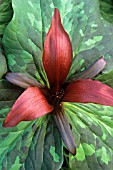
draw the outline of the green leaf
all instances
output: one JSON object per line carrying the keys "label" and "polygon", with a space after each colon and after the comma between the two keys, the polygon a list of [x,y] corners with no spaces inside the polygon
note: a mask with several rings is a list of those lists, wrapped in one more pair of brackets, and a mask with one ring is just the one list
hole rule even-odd
{"label": "green leaf", "polygon": [[5,73],[6,73],[7,69],[7,67],[6,60],[4,56],[0,51],[0,66],[1,64],[0,69],[0,80]]}
{"label": "green leaf", "polygon": [[7,25],[10,21],[12,17],[13,13],[11,4],[11,0],[4,0],[0,2],[0,35],[2,35],[3,34],[5,29]]}
{"label": "green leaf", "polygon": [[28,170],[53,170],[53,169],[57,170],[61,167],[62,163],[62,141],[60,135],[56,126],[53,120],[52,120],[44,122],[38,129],[37,129],[34,135],[31,146],[29,150],[29,151],[25,164],[25,169]]}
{"label": "green leaf", "polygon": [[3,75],[7,72],[7,65],[5,56],[3,54],[2,41],[1,43],[2,39],[0,36],[0,79],[1,79]]}
{"label": "green leaf", "polygon": [[100,11],[103,18],[112,23],[113,23],[113,1],[111,0],[100,0]]}
{"label": "green leaf", "polygon": [[43,83],[48,84],[47,80],[42,64],[42,57],[43,43],[46,35],[50,26],[51,20],[53,13],[55,7],[59,9],[61,14],[62,22],[65,29],[69,35],[72,43],[73,49],[73,63],[69,73],[68,78],[79,72],[90,65],[97,59],[104,55],[107,62],[106,69],[105,67],[104,73],[113,70],[112,65],[113,59],[112,55],[113,51],[112,45],[113,35],[113,25],[107,22],[101,17],[100,13],[99,4],[99,0],[92,1],[88,0],[87,1],[83,0],[74,1],[74,0],[64,2],[63,0],[56,1],[50,0],[47,2],[44,0],[39,1],[35,0],[32,1],[12,0],[12,4],[14,12],[13,18],[11,22],[8,26],[5,32],[3,42],[5,50],[5,53],[8,59],[8,64],[11,71],[16,72],[27,72],[33,76],[35,75],[39,81]]}
{"label": "green leaf", "polygon": [[[26,158],[28,154],[29,148],[32,142],[32,139],[37,128],[44,120],[44,117],[37,120],[30,122],[21,122],[18,126],[11,128],[4,128],[0,127],[0,141],[1,139],[0,146],[0,169],[4,169],[9,170],[7,169],[14,170],[21,170],[19,169],[25,170],[25,164]],[[1,123],[0,125],[1,127]]]}
{"label": "green leaf", "polygon": [[26,170],[38,170],[42,170],[40,169],[47,170],[48,167],[51,170],[55,169],[56,170],[60,168],[62,164],[62,141],[59,133],[53,121],[51,119],[48,123],[48,119],[45,118],[47,117],[42,117],[38,119],[33,121],[25,122],[21,122],[18,126],[11,128],[2,128],[2,119],[0,122],[0,151],[0,169],[4,169],[9,170],[9,169],[14,170],[21,170],[19,169]]}
{"label": "green leaf", "polygon": [[106,84],[111,87],[113,88],[113,70],[105,74],[103,74],[95,78],[95,79],[100,81],[105,84]]}
{"label": "green leaf", "polygon": [[77,152],[76,156],[74,156],[70,155],[70,161],[69,159],[70,167],[71,169],[82,170],[93,170],[97,169],[100,170],[110,170],[112,169],[113,161],[113,141],[112,143],[113,135],[113,107],[104,106],[100,105],[90,104],[65,103],[64,105],[65,111],[72,127],[72,129],[75,140],[77,147]]}
{"label": "green leaf", "polygon": [[34,0],[32,1],[12,0],[12,4],[14,12],[13,18],[11,22],[8,26],[5,32],[3,42],[5,49],[5,53],[8,59],[8,63],[9,67],[12,72],[27,72],[33,76],[35,75],[41,83],[47,83],[45,72],[44,72],[42,64],[42,27],[41,16],[40,1]]}
{"label": "green leaf", "polygon": [[3,117],[7,115],[4,115],[4,110],[7,114],[9,110],[7,109],[11,109],[10,108],[15,101],[23,91],[24,90],[19,87],[15,86],[7,81],[8,80],[0,80],[0,110],[1,108],[0,113],[0,118],[1,116]]}

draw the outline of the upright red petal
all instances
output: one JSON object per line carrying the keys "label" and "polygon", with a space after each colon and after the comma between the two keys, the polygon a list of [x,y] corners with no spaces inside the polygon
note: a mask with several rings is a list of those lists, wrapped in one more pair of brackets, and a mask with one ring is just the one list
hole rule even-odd
{"label": "upright red petal", "polygon": [[87,80],[80,80],[74,81],[74,82],[69,84],[66,89],[66,93],[63,99],[64,102],[72,102],[89,103],[93,103],[100,104],[108,106],[113,106],[113,89],[106,85],[101,83],[102,82],[96,81],[94,81],[90,79],[85,79]]}
{"label": "upright red petal", "polygon": [[3,126],[5,127],[9,127],[17,125],[20,122],[24,120],[28,121],[31,120],[35,119],[44,115],[52,111],[53,109],[54,108],[50,105],[48,103],[46,99],[39,88],[37,87],[29,87],[28,89],[23,92],[21,96],[17,99],[13,106],[11,110],[8,114],[6,118]]}
{"label": "upright red petal", "polygon": [[64,29],[61,22],[60,14],[58,10],[59,9],[55,9],[50,29],[47,35],[44,43],[43,62],[44,68],[46,72],[50,85],[51,91],[54,93],[59,91],[66,78],[70,68],[72,61],[72,46],[68,35]]}

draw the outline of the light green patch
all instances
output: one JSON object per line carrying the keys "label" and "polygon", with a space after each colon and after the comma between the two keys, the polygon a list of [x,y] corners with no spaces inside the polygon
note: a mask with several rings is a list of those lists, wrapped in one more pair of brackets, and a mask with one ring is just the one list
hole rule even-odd
{"label": "light green patch", "polygon": [[97,27],[99,25],[95,24],[92,24],[91,27]]}
{"label": "light green patch", "polygon": [[[28,42],[29,44],[36,53],[36,48],[38,47],[34,46],[33,41],[32,43],[31,39],[28,39]],[[30,56],[31,56],[31,55],[30,54]]]}
{"label": "light green patch", "polygon": [[81,144],[80,145],[78,149],[77,147],[77,152],[76,156],[75,156],[78,161],[83,161],[85,159],[85,155],[84,150]]}
{"label": "light green patch", "polygon": [[85,61],[86,60],[82,59],[80,61],[80,65],[82,65]]}
{"label": "light green patch", "polygon": [[81,10],[80,14],[84,14],[85,13],[84,10]]}
{"label": "light green patch", "polygon": [[12,6],[14,10],[16,7],[14,3],[12,1]]}
{"label": "light green patch", "polygon": [[51,146],[50,149],[50,154],[52,155],[54,162],[59,162],[60,160],[59,156],[55,151],[55,147]]}
{"label": "light green patch", "polygon": [[80,120],[76,120],[76,124],[78,124],[81,128],[85,129],[86,128],[85,124],[81,121]]}
{"label": "light green patch", "polygon": [[50,5],[51,8],[54,8],[54,6],[52,2]]}
{"label": "light green patch", "polygon": [[21,56],[24,61],[26,64],[30,63],[32,59],[32,55],[26,52],[27,51],[22,51],[22,52]]}
{"label": "light green patch", "polygon": [[5,139],[1,141],[0,144],[0,148],[7,147],[11,145],[14,140],[16,140],[16,139],[21,133],[21,131],[17,132],[10,132],[8,136],[5,138],[3,138]]}
{"label": "light green patch", "polygon": [[14,66],[16,64],[15,57],[14,55],[8,55],[8,63],[10,66]]}
{"label": "light green patch", "polygon": [[97,44],[98,43],[102,40],[103,36],[94,36],[93,39],[89,39],[83,43],[82,41],[81,46],[81,48],[80,46],[79,52],[90,49],[96,46]]}
{"label": "light green patch", "polygon": [[17,156],[15,162],[10,169],[11,170],[19,170],[22,164],[20,164],[20,158],[18,157]]}
{"label": "light green patch", "polygon": [[103,147],[99,149],[96,151],[96,156],[99,157],[100,157],[101,161],[108,165],[108,162],[112,160],[111,159],[110,155],[107,154],[107,151],[105,147]]}
{"label": "light green patch", "polygon": [[0,54],[0,80],[2,77],[6,72],[7,70],[7,65],[6,60],[4,56],[5,55],[2,55],[1,51]]}
{"label": "light green patch", "polygon": [[[72,113],[70,109],[68,109],[68,105],[70,107],[74,107],[72,106],[74,105],[67,102],[63,102],[65,103],[62,103],[65,109],[65,111],[70,112],[71,112],[71,116],[72,114],[74,118],[75,117],[76,122],[75,120],[76,124],[78,124],[81,128],[85,129],[86,127],[84,123],[79,119],[78,118],[73,112]],[[74,108],[76,109],[76,105]]]}
{"label": "light green patch", "polygon": [[32,8],[33,6],[33,5],[31,1],[28,1],[29,4]]}
{"label": "light green patch", "polygon": [[42,30],[42,22],[40,21],[35,20],[35,24],[36,24],[38,28],[36,29],[39,30],[40,33]]}
{"label": "light green patch", "polygon": [[4,115],[4,114],[9,112],[10,108],[5,108],[0,110],[0,114]]}
{"label": "light green patch", "polygon": [[35,20],[35,16],[32,14],[27,12],[28,17],[32,26],[34,25]]}
{"label": "light green patch", "polygon": [[106,140],[106,134],[104,132],[102,138],[104,140]]}
{"label": "light green patch", "polygon": [[76,6],[78,7],[76,8],[83,9],[84,5],[84,2],[82,2]]}
{"label": "light green patch", "polygon": [[84,36],[84,34],[82,30],[81,31],[81,28],[79,32],[81,36]]}
{"label": "light green patch", "polygon": [[84,144],[82,144],[85,154],[85,155],[90,156],[94,154],[95,152],[95,148],[93,144],[82,143]]}
{"label": "light green patch", "polygon": [[94,36],[93,39],[90,39],[84,43],[88,46],[92,46],[96,44],[98,42],[102,40],[102,36]]}
{"label": "light green patch", "polygon": [[112,57],[110,54],[106,54],[105,57],[105,58],[110,60]]}
{"label": "light green patch", "polygon": [[0,148],[0,155],[3,153],[5,153],[5,149],[6,150],[10,147],[3,147],[5,148]]}
{"label": "light green patch", "polygon": [[84,21],[88,20],[88,17],[85,15],[84,14],[81,18],[81,22]]}

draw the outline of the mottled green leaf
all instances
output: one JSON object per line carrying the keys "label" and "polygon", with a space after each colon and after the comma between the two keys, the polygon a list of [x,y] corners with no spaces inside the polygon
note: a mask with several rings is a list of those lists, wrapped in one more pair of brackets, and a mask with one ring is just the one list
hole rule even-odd
{"label": "mottled green leaf", "polygon": [[67,116],[72,126],[73,133],[75,138],[75,140],[77,147],[77,152],[76,156],[74,156],[70,155],[70,167],[72,170],[76,169],[77,170],[96,170],[94,169],[103,170],[112,170],[113,166],[113,141],[112,143],[113,137],[113,107],[91,104],[85,104],[69,103],[65,103],[64,105]]}
{"label": "mottled green leaf", "polygon": [[3,117],[7,115],[4,115],[4,110],[7,114],[7,109],[9,109],[11,107],[14,102],[19,96],[23,91],[24,90],[19,87],[15,86],[7,81],[8,80],[0,80],[0,110],[1,108],[0,113],[0,118],[1,116]]}
{"label": "mottled green leaf", "polygon": [[39,119],[31,122],[21,122],[18,126],[11,128],[4,128],[0,127],[0,141],[1,139],[0,146],[0,169],[3,170],[3,169],[7,170],[11,169],[12,170],[26,170],[25,168],[25,164],[26,158],[28,154],[29,148],[32,142],[32,139],[37,128],[41,123],[44,119],[45,118],[41,118]]}
{"label": "mottled green leaf", "polygon": [[103,74],[97,77],[96,80],[98,80],[105,84],[106,84],[111,87],[113,88],[113,70],[105,74]]}
{"label": "mottled green leaf", "polygon": [[4,74],[5,74],[7,70],[7,66],[5,57],[0,51],[0,80]]}
{"label": "mottled green leaf", "polygon": [[113,26],[109,23],[104,20],[103,19],[100,14],[99,4],[98,0],[93,1],[89,0],[81,0],[75,1],[73,0],[64,2],[63,0],[56,1],[52,0],[48,0],[48,3],[44,0],[39,1],[35,0],[32,1],[12,0],[13,9],[14,11],[14,15],[12,20],[5,32],[3,41],[5,49],[5,53],[8,59],[9,68],[14,72],[27,72],[33,76],[35,75],[41,82],[45,83],[45,79],[47,81],[43,67],[41,62],[42,58],[43,43],[46,35],[50,26],[51,20],[55,6],[60,10],[63,25],[70,37],[72,43],[73,49],[73,63],[68,77],[72,77],[71,76],[87,67],[97,59],[104,55],[107,62],[106,68],[103,72],[108,72],[112,70],[112,65],[113,59],[112,55],[113,51],[112,44],[113,36],[112,31],[113,33]]}
{"label": "mottled green leaf", "polygon": [[[35,75],[38,79],[39,82],[40,80],[43,84],[44,83],[46,82],[46,78],[45,73],[43,70],[42,61],[42,25],[41,16],[40,1],[35,0],[31,1],[16,0],[12,0],[12,4],[14,12],[13,18],[11,22],[8,26],[5,32],[3,42],[5,49],[5,53],[8,59],[8,63],[9,67],[12,72],[27,72],[33,76]],[[38,72],[36,68],[36,66],[38,68]]]}
{"label": "mottled green leaf", "polygon": [[38,128],[35,133],[33,139],[25,164],[25,169],[28,170],[57,170],[61,167],[62,163],[62,141],[59,133],[57,128],[54,123],[53,120],[49,120],[51,121],[47,121]]}

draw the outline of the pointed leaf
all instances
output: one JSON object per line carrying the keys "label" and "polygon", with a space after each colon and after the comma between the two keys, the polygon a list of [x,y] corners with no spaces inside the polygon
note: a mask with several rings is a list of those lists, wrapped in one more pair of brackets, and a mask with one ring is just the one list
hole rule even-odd
{"label": "pointed leaf", "polygon": [[48,103],[46,99],[39,88],[37,87],[29,87],[28,89],[23,92],[21,96],[17,99],[13,106],[11,110],[8,114],[6,118],[3,126],[5,127],[9,127],[14,126],[21,122],[22,121],[32,120],[42,116],[52,111],[53,109],[54,108],[50,105]]}
{"label": "pointed leaf", "polygon": [[66,145],[67,149],[71,154],[75,155],[76,153],[76,148],[72,132],[71,131],[69,123],[66,117],[62,108],[59,108],[55,110],[53,114],[54,119],[58,129],[61,135],[62,139],[63,140],[65,145]]}
{"label": "pointed leaf", "polygon": [[113,89],[106,85],[101,83],[102,82],[96,81],[94,81],[90,79],[85,79],[87,80],[82,80],[74,81],[74,82],[69,84],[66,89],[65,93],[66,93],[63,99],[64,102],[72,102],[89,103],[95,103],[109,106],[113,106]]}
{"label": "pointed leaf", "polygon": [[62,25],[59,11],[57,10],[59,9],[55,9],[54,14],[52,20],[51,26],[49,31],[44,42],[43,62],[43,63],[49,81],[51,90],[54,92],[58,92],[60,89],[66,78],[70,68],[72,61],[72,48],[70,40],[68,35],[65,31]]}

